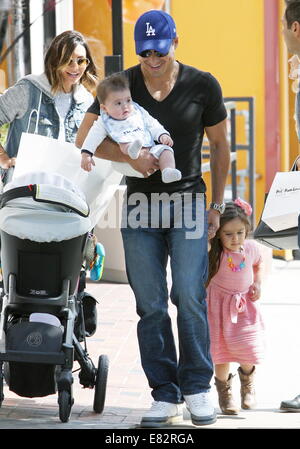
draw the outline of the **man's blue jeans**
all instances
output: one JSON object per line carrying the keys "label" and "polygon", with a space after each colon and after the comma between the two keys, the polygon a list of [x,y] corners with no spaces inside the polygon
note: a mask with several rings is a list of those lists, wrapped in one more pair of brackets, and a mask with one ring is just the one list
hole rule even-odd
{"label": "man's blue jeans", "polygon": [[[202,199],[194,198],[186,204],[182,204],[182,209],[189,210],[198,223],[194,228],[201,229],[197,238],[187,238],[192,229],[187,227],[185,223],[174,225],[176,221],[174,204],[169,203],[170,219],[169,227],[145,227],[145,221],[142,226],[136,227],[136,222],[130,223],[131,227],[123,221],[122,232],[128,279],[136,298],[137,312],[140,318],[137,331],[142,364],[155,400],[176,403],[182,402],[182,395],[188,395],[210,390],[209,384],[213,373],[213,368],[210,353],[209,328],[208,329],[205,284],[207,273],[207,225],[204,194],[199,194]],[[177,356],[168,308],[168,292],[166,274],[168,255],[170,259],[172,282],[170,297],[177,308],[177,321],[179,345],[179,361]],[[149,201],[149,214],[151,207],[161,211],[161,206]],[[126,216],[130,215],[136,206],[127,206]],[[162,218],[160,213],[160,224]]]}

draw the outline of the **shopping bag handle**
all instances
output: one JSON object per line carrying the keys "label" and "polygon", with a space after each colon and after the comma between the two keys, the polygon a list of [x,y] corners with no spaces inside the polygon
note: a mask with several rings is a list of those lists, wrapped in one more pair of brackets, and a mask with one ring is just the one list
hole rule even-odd
{"label": "shopping bag handle", "polygon": [[42,96],[42,92],[41,90],[39,98],[38,107],[37,109],[32,109],[29,116],[27,128],[26,132],[28,133],[29,131],[30,124],[32,117],[32,116],[35,112],[37,116],[36,123],[34,133],[35,134],[37,134],[38,128],[39,119],[40,115],[41,103]]}

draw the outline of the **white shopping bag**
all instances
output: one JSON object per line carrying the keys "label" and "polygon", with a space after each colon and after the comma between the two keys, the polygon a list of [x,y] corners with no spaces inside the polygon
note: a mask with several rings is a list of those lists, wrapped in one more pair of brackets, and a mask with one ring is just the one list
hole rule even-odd
{"label": "white shopping bag", "polygon": [[298,217],[300,213],[300,172],[296,171],[291,171],[289,172],[278,172],[275,176],[270,190],[268,194],[262,216],[262,220],[274,231],[278,231],[291,228],[298,226]]}
{"label": "white shopping bag", "polygon": [[106,211],[107,207],[120,183],[123,175],[115,170],[112,166],[111,162],[103,159],[94,158],[96,166],[93,167],[91,172],[87,172],[80,168],[81,154],[79,149],[73,144],[61,141],[37,134],[23,133],[21,137],[16,163],[12,179],[31,172],[39,171],[58,174],[64,176],[76,185],[85,194],[86,200],[90,207],[90,218],[93,228]]}
{"label": "white shopping bag", "polygon": [[122,162],[112,162],[112,167],[117,171],[121,173],[126,176],[137,177],[143,178],[144,177],[142,173],[139,172],[132,168],[130,164]]}

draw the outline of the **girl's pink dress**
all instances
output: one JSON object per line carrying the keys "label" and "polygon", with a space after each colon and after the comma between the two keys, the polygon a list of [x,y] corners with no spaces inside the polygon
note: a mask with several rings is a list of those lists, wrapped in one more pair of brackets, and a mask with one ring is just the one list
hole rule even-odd
{"label": "girl's pink dress", "polygon": [[231,256],[234,264],[238,266],[242,262],[243,254],[235,252],[222,252],[219,270],[211,280],[207,290],[208,316],[210,330],[211,346],[211,353],[214,364],[219,364],[232,362],[236,362],[240,364],[257,364],[261,362],[263,358],[264,348],[264,325],[259,308],[259,301],[251,301],[248,297],[247,293],[254,280],[253,277],[253,266],[261,262],[261,257],[258,244],[252,240],[246,240],[244,244],[245,266],[241,271],[233,272],[228,265],[227,256]]}

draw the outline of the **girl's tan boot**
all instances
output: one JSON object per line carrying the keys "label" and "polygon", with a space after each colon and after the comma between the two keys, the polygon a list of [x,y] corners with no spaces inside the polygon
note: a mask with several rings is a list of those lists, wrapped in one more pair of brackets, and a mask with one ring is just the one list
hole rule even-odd
{"label": "girl's tan boot", "polygon": [[218,394],[219,401],[219,405],[223,414],[230,415],[234,415],[238,414],[239,410],[239,409],[234,402],[232,392],[232,383],[233,375],[229,374],[227,381],[221,381],[215,377],[215,383]]}
{"label": "girl's tan boot", "polygon": [[241,405],[242,409],[251,409],[255,408],[256,402],[254,385],[255,367],[256,366],[254,366],[250,374],[244,374],[244,373],[239,366],[238,371],[238,373],[240,378],[241,386]]}

